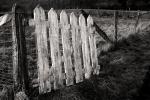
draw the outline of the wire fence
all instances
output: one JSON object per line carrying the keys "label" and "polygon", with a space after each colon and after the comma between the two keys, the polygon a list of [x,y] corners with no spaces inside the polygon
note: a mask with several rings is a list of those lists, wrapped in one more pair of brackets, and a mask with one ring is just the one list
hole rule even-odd
{"label": "wire fence", "polygon": [[12,45],[12,32],[11,32],[12,30],[11,21],[8,22],[2,26],[0,26],[0,90],[4,88],[2,87],[9,86],[13,86],[13,72],[12,57],[13,50]]}

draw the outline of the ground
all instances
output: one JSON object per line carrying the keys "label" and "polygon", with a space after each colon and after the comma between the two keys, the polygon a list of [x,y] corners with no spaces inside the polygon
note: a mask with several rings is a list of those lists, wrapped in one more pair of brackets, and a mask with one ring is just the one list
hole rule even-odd
{"label": "ground", "polygon": [[[122,21],[122,23],[124,23],[119,25],[119,40],[116,46],[111,46],[108,50],[101,52],[100,51],[102,41],[101,43],[101,38],[98,37],[98,56],[99,64],[101,67],[100,74],[97,76],[92,76],[90,79],[78,84],[58,90],[42,95],[33,98],[33,96],[37,96],[37,89],[32,89],[32,91],[29,91],[28,95],[31,97],[32,95],[32,100],[39,98],[39,100],[50,100],[48,99],[55,100],[150,100],[150,98],[148,94],[150,94],[150,39],[150,32],[149,27],[136,33],[133,31],[134,27],[135,20],[132,20],[132,21],[128,19],[128,21]],[[34,36],[33,28],[28,28],[26,31],[27,49],[27,55],[28,53],[27,60],[28,58],[29,75],[31,80],[35,78],[37,78],[36,55],[35,41]],[[112,40],[114,36],[113,33],[113,20],[111,19],[94,17],[94,18],[98,24],[107,34]],[[3,55],[3,47],[1,47],[1,51]],[[148,22],[147,19],[145,22],[149,23]],[[2,59],[1,64],[3,60],[4,59]],[[31,48],[33,49],[28,49]]]}
{"label": "ground", "polygon": [[[150,90],[149,86],[150,82],[149,83],[150,77],[149,72],[150,64],[149,59],[150,61],[150,50],[149,52],[150,46],[150,32],[149,27],[143,30],[141,26],[141,30],[139,32],[135,33],[134,26],[136,22],[134,19],[127,19],[125,20],[120,20],[119,30],[119,40],[117,45],[116,46],[112,46],[109,50],[104,52],[100,52],[101,48],[101,44],[103,40],[101,42],[101,38],[98,37],[98,49],[99,55],[98,60],[99,58],[99,63],[101,66],[101,71],[99,76],[94,76],[89,80],[84,81],[83,83],[77,84],[73,86],[68,87],[42,95],[39,96],[39,100],[46,100],[50,99],[55,100],[149,100],[150,98],[148,95]],[[97,19],[97,17],[94,17],[94,18],[100,27],[106,32],[108,36],[112,39],[114,38],[113,31],[113,20],[111,19],[105,18],[101,18]],[[148,20],[139,20],[142,22],[146,21],[144,22],[148,23],[150,21]],[[139,25],[141,24],[140,22]]]}
{"label": "ground", "polygon": [[130,35],[128,38],[120,40],[116,47],[115,48],[111,48],[108,52],[104,52],[99,55],[99,63],[101,66],[101,71],[99,76],[94,76],[89,80],[87,80],[82,83],[78,84],[74,86],[67,87],[63,89],[50,93],[43,95],[39,96],[40,100],[47,100],[51,97],[51,100],[150,100],[150,95],[149,97],[150,91],[150,49],[150,32],[146,31]]}

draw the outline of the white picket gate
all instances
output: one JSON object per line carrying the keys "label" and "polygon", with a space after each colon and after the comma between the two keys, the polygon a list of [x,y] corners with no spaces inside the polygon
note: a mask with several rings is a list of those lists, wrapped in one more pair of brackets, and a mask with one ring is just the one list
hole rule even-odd
{"label": "white picket gate", "polygon": [[[55,10],[51,9],[48,13],[48,19],[46,19],[46,15],[45,12],[42,7],[39,6],[34,9],[34,19],[33,19],[29,21],[30,25],[35,25],[36,40],[38,55],[38,63],[37,61],[38,68],[39,88],[39,92],[42,93],[50,92],[53,89],[58,89],[64,87],[65,85],[68,86],[81,82],[85,79],[89,79],[91,75],[95,74],[99,74],[100,67],[98,64],[98,62],[96,44],[95,29],[93,25],[93,20],[91,16],[89,16],[86,20],[82,14],[77,18],[74,13],[71,13],[69,17],[65,11],[60,12],[60,17],[59,17]],[[49,63],[52,62],[52,65]]]}

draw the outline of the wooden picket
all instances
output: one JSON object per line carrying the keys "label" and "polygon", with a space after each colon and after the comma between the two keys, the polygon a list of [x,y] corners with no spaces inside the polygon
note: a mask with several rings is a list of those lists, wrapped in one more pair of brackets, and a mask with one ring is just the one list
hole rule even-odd
{"label": "wooden picket", "polygon": [[50,68],[54,70],[51,70],[51,72],[54,78],[54,89],[60,88],[58,87],[61,86],[62,88],[63,84],[63,80],[62,75],[63,77],[62,70],[62,60],[60,51],[59,42],[60,42],[59,37],[59,27],[58,18],[56,13],[52,8],[48,13],[48,21],[50,22],[49,25],[50,23],[49,30],[49,34],[50,46],[51,50],[49,51],[51,51],[51,55],[52,65],[53,66]]}
{"label": "wooden picket", "polygon": [[77,21],[77,17],[73,14],[75,13],[71,13],[70,16],[70,21],[71,27],[72,39],[73,49],[74,53],[73,51],[74,59],[74,65],[76,76],[75,75],[76,79],[76,83],[82,82],[83,80],[83,76],[82,61],[81,56],[82,56],[81,52],[82,48],[81,43],[81,33],[80,35],[78,25]]}
{"label": "wooden picket", "polygon": [[61,31],[62,41],[63,49],[63,53],[64,65],[66,76],[66,85],[73,85],[73,79],[74,75],[73,74],[73,69],[71,68],[73,68],[71,56],[72,55],[72,51],[70,38],[70,34],[69,30],[70,26],[68,22],[68,17],[65,11],[62,11],[60,14],[60,19]]}
{"label": "wooden picket", "polygon": [[[38,63],[38,69],[39,75],[38,73],[39,83],[39,92],[42,93],[49,92],[53,89],[59,89],[65,86],[69,86],[83,81],[84,79],[88,79],[90,78],[92,74],[98,74],[100,69],[100,67],[98,64],[96,42],[94,23],[92,18],[90,15],[86,20],[85,17],[81,14],[78,19],[73,12],[71,13],[69,17],[66,12],[62,11],[60,14],[60,19],[55,11],[56,10],[51,9],[48,13],[48,20],[45,19],[45,14],[44,10],[40,7],[39,6],[35,8],[34,13],[34,19],[30,20],[29,23],[31,25],[35,25],[35,30],[37,43]],[[52,65],[49,64],[48,60],[49,58],[52,63]],[[48,43],[50,48],[48,51]],[[47,30],[49,30],[48,32],[47,34]],[[50,55],[50,59],[49,57],[48,55]]]}
{"label": "wooden picket", "polygon": [[36,23],[35,28],[36,35],[37,39],[36,39],[37,44],[38,60],[38,64],[37,62],[38,68],[39,72],[38,70],[39,86],[39,91],[40,93],[44,92],[48,90],[49,91],[51,91],[51,88],[49,78],[47,78],[50,68],[49,70],[48,54],[48,48],[47,39],[46,24],[43,22],[41,21],[45,21],[45,11],[39,6],[35,8],[34,11],[34,19]]}
{"label": "wooden picket", "polygon": [[92,65],[91,63],[94,73],[95,74],[99,74],[100,66],[98,66],[98,59],[97,55],[96,42],[96,37],[94,33],[95,31],[94,24],[93,20],[91,16],[88,16],[87,20],[87,24],[89,36],[90,51],[91,56],[90,54],[91,58],[91,61]]}
{"label": "wooden picket", "polygon": [[87,31],[86,21],[83,15],[81,14],[79,17],[79,23],[81,34],[82,47],[83,59],[84,64],[85,78],[88,79],[89,78],[91,74],[92,68],[90,64],[90,57],[89,46],[89,42],[88,37],[89,35]]}

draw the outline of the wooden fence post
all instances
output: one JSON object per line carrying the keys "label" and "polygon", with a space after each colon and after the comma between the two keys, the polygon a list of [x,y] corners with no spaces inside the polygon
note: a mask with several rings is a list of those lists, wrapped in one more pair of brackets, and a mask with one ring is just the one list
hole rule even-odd
{"label": "wooden fence post", "polygon": [[137,13],[135,25],[135,33],[138,32],[137,27],[139,23],[140,15],[140,11],[138,9]]}
{"label": "wooden fence post", "polygon": [[114,23],[115,31],[114,29],[115,38],[114,36],[115,40],[115,43],[117,43],[118,39],[118,26],[117,28],[118,20],[118,11],[115,11],[114,14]]}
{"label": "wooden fence post", "polygon": [[28,90],[29,86],[28,77],[28,69],[26,65],[26,48],[25,44],[26,46],[25,39],[25,25],[24,20],[25,22],[24,16],[25,18],[24,14],[24,10],[20,7],[15,4],[12,9],[13,18],[12,19],[12,31],[13,47],[13,73],[14,85],[15,91],[13,92],[17,92],[23,90]]}

